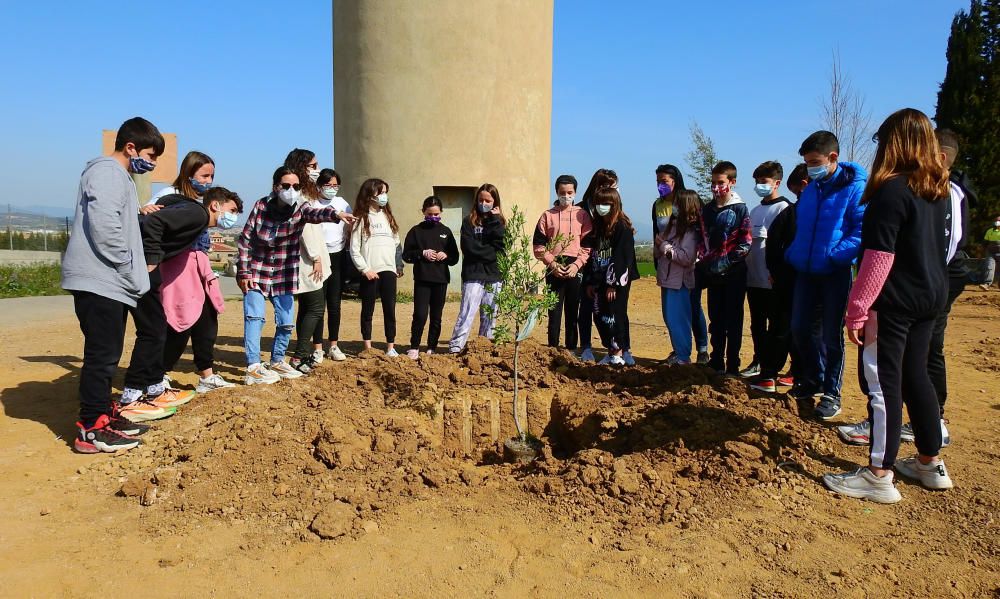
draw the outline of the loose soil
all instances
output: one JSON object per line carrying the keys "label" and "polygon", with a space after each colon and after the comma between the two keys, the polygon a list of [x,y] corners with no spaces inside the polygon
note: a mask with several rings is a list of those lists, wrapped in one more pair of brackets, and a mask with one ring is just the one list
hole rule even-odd
{"label": "loose soil", "polygon": [[[344,363],[327,363],[307,378],[266,387],[240,387],[201,396],[145,436],[145,446],[117,456],[79,456],[69,452],[81,341],[70,310],[43,322],[6,327],[0,334],[10,356],[0,377],[4,413],[0,420],[0,500],[11,507],[0,516],[0,573],[8,596],[122,594],[124,576],[140,581],[147,595],[398,595],[796,597],[822,592],[861,597],[1000,597],[999,401],[995,393],[1000,347],[1000,294],[969,289],[954,309],[948,337],[952,446],[944,452],[958,488],[937,494],[900,480],[904,502],[888,507],[834,496],[818,482],[823,473],[855,467],[865,459],[864,449],[843,446],[830,426],[811,419],[812,406],[750,392],[741,381],[721,378],[698,366],[668,367],[657,361],[669,352],[654,283],[642,279],[633,290],[633,337],[639,365],[622,370],[581,364],[565,352],[538,345],[542,332],[522,345],[518,404],[512,407],[511,349],[474,338],[462,356],[432,355],[415,362],[342,344],[356,356]],[[513,408],[542,443],[541,458],[526,466],[502,463],[502,442],[514,434]],[[234,379],[241,364],[239,303],[227,304],[218,358],[224,375]],[[845,411],[838,424],[863,418],[864,408],[851,358],[845,378]],[[344,337],[356,337],[357,303],[346,304]],[[399,306],[399,322],[409,322],[411,306]],[[127,566],[107,578],[107,562]],[[450,303],[444,320],[450,325],[457,307]],[[182,387],[194,383],[194,375],[180,374]]]}

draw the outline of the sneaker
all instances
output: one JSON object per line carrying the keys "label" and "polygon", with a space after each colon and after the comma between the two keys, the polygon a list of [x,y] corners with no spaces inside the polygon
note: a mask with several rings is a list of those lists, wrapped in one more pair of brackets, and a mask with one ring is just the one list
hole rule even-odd
{"label": "sneaker", "polygon": [[293,362],[295,363],[289,363],[293,368],[304,375],[310,374],[314,370],[316,366],[311,357],[304,359],[298,359]]}
{"label": "sneaker", "polygon": [[989,291],[990,289],[990,285],[986,284],[981,284],[980,283],[979,288],[984,291]]}
{"label": "sneaker", "polygon": [[636,363],[629,349],[623,352],[622,358],[625,365],[630,366],[635,366]]}
{"label": "sneaker", "polygon": [[915,437],[913,432],[911,423],[904,423],[901,429],[900,440],[904,442],[914,442]]}
{"label": "sneaker", "polygon": [[760,366],[757,362],[752,362],[747,368],[739,372],[739,376],[743,378],[750,378],[754,377],[759,376],[761,371]]}
{"label": "sneaker", "polygon": [[200,378],[195,390],[199,394],[207,393],[211,391],[224,388],[235,387],[235,384],[227,381],[218,374],[213,374],[208,377]]}
{"label": "sneaker", "polygon": [[690,361],[678,357],[674,354],[671,354],[668,358],[665,363],[669,366],[680,365],[686,365],[690,364]]}
{"label": "sneaker", "polygon": [[109,416],[109,427],[117,432],[134,437],[140,436],[149,431],[152,427],[148,425],[140,423],[135,423],[120,415],[117,402],[112,402],[112,412]]}
{"label": "sneaker", "polygon": [[282,379],[295,379],[303,377],[303,373],[297,370],[284,361],[272,362],[268,365],[268,369]]}
{"label": "sneaker", "polygon": [[245,376],[245,385],[264,384],[272,384],[280,381],[280,376],[276,373],[267,368],[263,363],[257,363],[248,367]]}
{"label": "sneaker", "polygon": [[779,387],[789,388],[794,387],[794,377],[790,376],[779,376],[776,380],[776,385]]}
{"label": "sneaker", "polygon": [[74,450],[80,453],[92,454],[104,452],[111,453],[132,449],[141,444],[140,440],[110,427],[110,417],[106,415],[101,415],[92,428],[85,428],[80,421],[76,423],[78,434],[74,441]]}
{"label": "sneaker", "polygon": [[395,348],[389,348],[385,353],[386,356],[392,358],[399,357],[400,354],[398,352]]}
{"label": "sneaker", "polygon": [[596,359],[593,353],[592,348],[588,347],[582,350],[579,356],[579,359],[584,362],[595,362]]}
{"label": "sneaker", "polygon": [[901,500],[902,496],[893,484],[893,475],[891,471],[882,477],[876,476],[866,466],[856,470],[838,474],[828,473],[823,476],[823,483],[830,490],[841,495],[887,504],[895,503]]}
{"label": "sneaker", "polygon": [[775,379],[759,377],[750,384],[750,388],[759,391],[766,393],[774,393],[776,389]]}
{"label": "sneaker", "polygon": [[325,356],[322,349],[315,349],[312,354],[311,357],[314,364],[317,365],[321,364],[323,361]]}
{"label": "sneaker", "polygon": [[829,395],[823,395],[815,408],[815,414],[820,420],[829,421],[841,413],[841,403],[840,399]]}
{"label": "sneaker", "polygon": [[945,420],[942,418],[940,421],[941,425],[942,441],[942,447],[948,447],[950,444],[950,434],[947,428]]}
{"label": "sneaker", "polygon": [[863,446],[870,445],[871,425],[870,421],[866,419],[858,423],[851,425],[838,426],[837,430],[838,435],[846,444]]}
{"label": "sneaker", "polygon": [[184,391],[171,388],[167,388],[163,393],[155,397],[147,397],[147,401],[157,406],[165,408],[175,408],[183,405],[191,401],[197,394],[193,391]]}
{"label": "sneaker", "polygon": [[331,346],[327,352],[327,356],[334,361],[343,361],[347,359],[347,356],[336,346]]}
{"label": "sneaker", "polygon": [[610,365],[612,362],[612,358],[613,358],[612,354],[607,354],[604,358],[599,361],[598,360],[598,365]]}
{"label": "sneaker", "polygon": [[624,366],[628,364],[628,363],[623,356],[619,356],[611,355],[608,363],[613,366]]}
{"label": "sneaker", "polygon": [[706,350],[699,350],[697,354],[697,364],[702,365],[708,365],[710,361],[710,353]]}
{"label": "sneaker", "polygon": [[429,349],[425,351],[426,356],[427,355],[434,355],[434,351],[433,349]]}
{"label": "sneaker", "polygon": [[676,359],[676,352],[672,350],[664,360],[663,358],[663,362],[669,365],[675,363]]}
{"label": "sneaker", "polygon": [[922,464],[915,456],[895,461],[895,468],[900,474],[908,478],[919,481],[924,488],[932,490],[944,490],[953,488],[953,483],[949,476],[943,460],[937,459],[928,464]]}
{"label": "sneaker", "polygon": [[406,356],[412,360],[418,360],[419,358],[420,353],[418,349],[411,349],[406,352]]}
{"label": "sneaker", "polygon": [[169,407],[157,405],[145,398],[143,398],[127,404],[120,404],[117,408],[119,415],[133,422],[143,422],[163,419],[171,416],[176,413],[176,407]]}

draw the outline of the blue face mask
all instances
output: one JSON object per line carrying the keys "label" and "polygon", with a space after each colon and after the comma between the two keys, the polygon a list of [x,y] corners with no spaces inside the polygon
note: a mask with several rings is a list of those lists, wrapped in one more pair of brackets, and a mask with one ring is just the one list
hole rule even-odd
{"label": "blue face mask", "polygon": [[768,197],[771,193],[773,189],[770,184],[756,184],[754,190],[757,195],[762,198]]}
{"label": "blue face mask", "polygon": [[807,171],[809,176],[811,180],[821,179],[827,176],[829,167],[829,165],[822,165],[818,166],[812,167],[807,167]]}
{"label": "blue face mask", "polygon": [[208,190],[212,188],[212,182],[204,183],[199,182],[193,178],[189,178],[189,182],[196,193],[200,195],[204,195]]}
{"label": "blue face mask", "polygon": [[658,193],[661,198],[669,196],[673,190],[672,185],[668,183],[657,183],[657,189]]}
{"label": "blue face mask", "polygon": [[136,174],[145,174],[155,169],[155,163],[149,161],[137,155],[136,157],[129,157],[131,171]]}
{"label": "blue face mask", "polygon": [[425,215],[425,221],[427,222],[434,223],[438,223],[442,220],[440,215]]}
{"label": "blue face mask", "polygon": [[217,220],[217,227],[223,229],[229,229],[236,225],[238,217],[236,213],[226,212],[220,214]]}
{"label": "blue face mask", "polygon": [[488,213],[492,211],[493,207],[491,204],[479,203],[478,205],[478,209],[480,213],[484,214]]}

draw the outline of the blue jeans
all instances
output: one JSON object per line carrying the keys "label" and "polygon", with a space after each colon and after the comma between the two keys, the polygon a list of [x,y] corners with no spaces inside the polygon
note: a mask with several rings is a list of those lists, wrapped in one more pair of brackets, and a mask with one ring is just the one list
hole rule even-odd
{"label": "blue jeans", "polygon": [[682,285],[680,289],[661,288],[661,302],[664,321],[667,327],[673,349],[677,359],[686,363],[690,362],[692,350],[692,322],[691,291]]}
{"label": "blue jeans", "polygon": [[[244,297],[244,346],[248,365],[253,365],[261,362],[260,347],[260,341],[266,314],[266,298],[259,290],[249,290]],[[290,294],[268,297],[274,308],[276,329],[271,354],[271,363],[283,361],[294,326],[294,296]]]}
{"label": "blue jeans", "polygon": [[[801,365],[796,382],[807,393],[819,392],[840,399],[844,364],[844,316],[852,281],[851,267],[846,267],[827,275],[813,275],[800,272],[796,278],[793,300],[791,328],[793,340],[801,358]],[[814,337],[814,329],[819,325],[819,345]]]}
{"label": "blue jeans", "polygon": [[708,328],[705,313],[701,302],[702,294],[702,289],[697,287],[690,290],[691,323],[697,350],[700,352],[707,352],[709,347]]}

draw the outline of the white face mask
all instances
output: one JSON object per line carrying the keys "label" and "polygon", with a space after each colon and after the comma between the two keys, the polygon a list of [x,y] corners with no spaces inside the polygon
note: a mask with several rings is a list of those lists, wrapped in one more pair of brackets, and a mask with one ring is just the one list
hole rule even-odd
{"label": "white face mask", "polygon": [[311,181],[315,183],[318,179],[320,174],[319,170],[315,169],[309,169],[307,172],[308,176]]}
{"label": "white face mask", "polygon": [[607,204],[599,204],[595,206],[595,212],[599,215],[603,217],[608,215],[611,210],[611,206]]}
{"label": "white face mask", "polygon": [[331,200],[337,197],[337,194],[339,190],[339,187],[333,187],[331,188],[323,188],[322,193],[325,198]]}
{"label": "white face mask", "polygon": [[385,193],[376,196],[376,200],[379,206],[383,207],[387,205],[389,201],[389,196]]}
{"label": "white face mask", "polygon": [[300,192],[292,188],[286,189],[288,190],[283,189],[279,191],[278,196],[282,201],[289,205],[294,205],[299,198]]}
{"label": "white face mask", "polygon": [[572,204],[573,197],[569,196],[559,196],[558,201],[559,205],[564,207]]}

